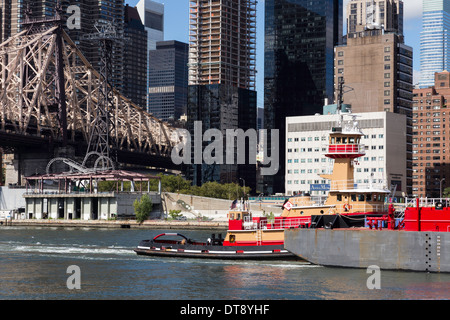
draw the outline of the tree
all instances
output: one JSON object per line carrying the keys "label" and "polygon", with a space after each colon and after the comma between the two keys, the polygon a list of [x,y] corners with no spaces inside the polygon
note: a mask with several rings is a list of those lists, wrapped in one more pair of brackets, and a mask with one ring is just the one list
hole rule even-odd
{"label": "tree", "polygon": [[182,217],[181,210],[170,210],[168,216],[169,214],[170,219],[172,220],[176,220],[181,217]]}
{"label": "tree", "polygon": [[444,189],[443,192],[443,198],[450,198],[450,187],[448,187]]}
{"label": "tree", "polygon": [[133,204],[135,212],[137,222],[140,224],[146,220],[148,219],[152,210],[153,206],[152,202],[149,196],[145,194],[140,198],[140,200],[136,199]]}

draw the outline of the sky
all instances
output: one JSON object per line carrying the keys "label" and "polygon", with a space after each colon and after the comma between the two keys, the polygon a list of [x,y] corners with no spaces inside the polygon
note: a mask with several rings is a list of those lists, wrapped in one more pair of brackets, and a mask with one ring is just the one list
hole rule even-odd
{"label": "sky", "polygon": [[[175,40],[187,43],[189,42],[188,34],[189,30],[189,0],[154,0],[157,2],[164,3],[165,7],[165,19],[164,34],[165,40]],[[420,74],[420,34],[422,27],[422,0],[403,0],[404,4],[404,26],[405,44],[413,48],[414,56],[414,84],[418,82],[418,78]],[[258,107],[263,107],[264,63],[264,0],[259,0],[257,6],[257,48],[256,67],[257,71],[256,90],[258,93]],[[139,0],[125,0],[125,2],[131,6],[135,6]],[[346,15],[346,5],[351,0],[344,0],[344,18]],[[345,33],[345,25],[344,27],[344,35]]]}

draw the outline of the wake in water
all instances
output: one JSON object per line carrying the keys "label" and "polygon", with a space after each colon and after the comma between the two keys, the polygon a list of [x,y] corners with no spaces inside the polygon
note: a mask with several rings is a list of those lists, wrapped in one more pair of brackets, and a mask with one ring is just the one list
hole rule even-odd
{"label": "wake in water", "polygon": [[61,257],[73,258],[77,258],[85,260],[102,260],[133,259],[143,261],[157,261],[165,263],[191,264],[224,265],[259,266],[286,268],[294,268],[319,267],[302,261],[281,261],[277,262],[271,261],[240,261],[208,259],[187,259],[160,257],[153,258],[147,257],[137,256],[133,248],[121,246],[101,246],[91,245],[67,244],[63,245],[57,244],[43,244],[39,242],[26,244],[22,242],[11,241],[0,242],[0,254],[40,255],[45,256],[57,255]]}
{"label": "wake in water", "polygon": [[90,245],[81,245],[75,244],[69,245],[47,244],[42,244],[39,242],[32,244],[27,244],[11,241],[6,242],[0,242],[0,254],[12,254],[16,253],[25,254],[35,254],[50,255],[54,254],[68,256],[72,257],[76,256],[80,258],[89,258],[93,259],[97,258],[99,259],[114,256],[134,256],[135,254],[131,248],[111,246],[105,247]]}

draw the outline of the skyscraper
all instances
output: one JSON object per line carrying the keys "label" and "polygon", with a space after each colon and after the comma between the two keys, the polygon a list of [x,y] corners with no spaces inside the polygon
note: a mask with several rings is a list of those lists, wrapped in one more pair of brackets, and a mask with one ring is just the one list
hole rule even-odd
{"label": "skyscraper", "polygon": [[188,71],[188,54],[189,48],[188,44],[177,41],[163,41],[156,43],[156,50],[150,50],[149,55],[149,112],[159,119],[164,121],[173,120],[179,120],[180,116],[186,113],[187,103]]}
{"label": "skyscraper", "polygon": [[450,1],[446,0],[423,0],[423,31],[421,32],[420,43],[421,52],[420,57],[421,68],[420,75],[419,87],[424,88],[429,87],[434,85],[434,73],[450,69]]}
{"label": "skyscraper", "polygon": [[226,84],[247,89],[255,89],[256,25],[256,0],[234,0],[217,1],[191,0],[190,11],[191,16],[190,25],[191,39],[190,43],[189,80],[189,85]]}
{"label": "skyscraper", "polygon": [[[188,120],[187,124],[189,131],[194,134],[194,121],[201,121],[203,133],[209,129],[218,129],[225,135],[226,129],[256,129],[256,96],[255,85],[256,25],[256,0],[190,0],[190,42],[189,63]],[[187,176],[196,186],[208,181],[234,182],[241,183],[242,179],[254,192],[256,188],[256,166],[249,163],[238,165],[236,160],[233,164],[195,164],[187,169]],[[248,147],[245,156],[248,161]],[[209,143],[204,142],[204,148]]]}
{"label": "skyscraper", "polygon": [[325,99],[331,102],[333,98],[334,56],[334,46],[338,44],[343,35],[343,0],[265,0],[265,62],[264,85],[265,129],[278,129],[280,138],[279,148],[280,154],[280,168],[277,175],[266,177],[267,188],[264,192],[272,193],[284,191],[285,134],[285,118],[290,116],[313,115],[322,111]]}
{"label": "skyscraper", "polygon": [[400,35],[403,35],[403,1],[399,0],[351,0],[347,6],[347,34],[359,32],[372,29],[379,29],[381,28],[388,32],[394,32]]}
{"label": "skyscraper", "polygon": [[[149,57],[149,50],[156,50],[156,42],[164,40],[164,4],[162,4],[152,0],[140,0],[136,6],[137,9],[142,22],[144,25],[147,32],[147,55],[148,67],[150,62],[148,61]],[[151,70],[147,69],[147,103],[146,107],[148,111],[150,101],[149,98],[149,90],[150,86],[149,81],[149,74]]]}
{"label": "skyscraper", "polygon": [[128,39],[127,44],[124,48],[124,79],[123,92],[124,96],[128,98],[140,107],[145,109],[147,105],[147,72],[146,72],[148,64],[147,49],[147,33],[141,21],[136,8],[131,7],[127,4],[125,8],[125,17],[124,36]]}
{"label": "skyscraper", "polygon": [[0,43],[4,42],[6,39],[10,37],[11,33],[11,0],[0,0]]}

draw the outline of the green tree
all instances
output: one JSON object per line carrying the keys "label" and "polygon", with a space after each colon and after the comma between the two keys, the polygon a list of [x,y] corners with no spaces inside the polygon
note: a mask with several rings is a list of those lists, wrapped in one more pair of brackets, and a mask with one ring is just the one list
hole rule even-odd
{"label": "green tree", "polygon": [[450,187],[448,187],[444,189],[443,192],[443,198],[450,198]]}
{"label": "green tree", "polygon": [[179,175],[170,175],[158,174],[161,179],[161,183],[163,191],[167,192],[176,193],[188,193],[191,187],[191,182],[185,179]]}
{"label": "green tree", "polygon": [[140,200],[136,199],[133,204],[135,212],[137,222],[140,224],[146,220],[147,220],[152,210],[153,206],[152,202],[149,196],[145,194],[140,198]]}
{"label": "green tree", "polygon": [[181,210],[170,210],[168,215],[171,220],[175,220],[181,217],[182,217]]}

